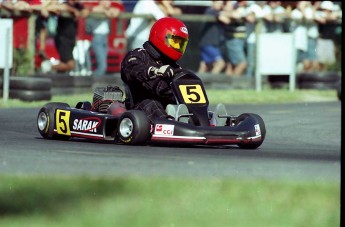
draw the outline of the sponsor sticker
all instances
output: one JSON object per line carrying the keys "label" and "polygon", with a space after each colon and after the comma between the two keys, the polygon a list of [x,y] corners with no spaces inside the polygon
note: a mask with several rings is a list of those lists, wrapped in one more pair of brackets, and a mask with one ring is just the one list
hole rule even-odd
{"label": "sponsor sticker", "polygon": [[79,119],[75,119],[72,126],[73,130],[85,132],[92,132],[97,133],[97,129],[100,125],[101,124],[101,120],[100,118],[92,117],[87,117],[89,118]]}
{"label": "sponsor sticker", "polygon": [[255,124],[254,126],[255,130],[255,134],[258,136],[261,135],[261,132],[259,124]]}
{"label": "sponsor sticker", "polygon": [[180,29],[183,33],[188,34],[188,31],[186,27],[181,27]]}
{"label": "sponsor sticker", "polygon": [[174,133],[174,125],[158,124],[155,126],[155,130],[154,134],[159,135],[173,135]]}

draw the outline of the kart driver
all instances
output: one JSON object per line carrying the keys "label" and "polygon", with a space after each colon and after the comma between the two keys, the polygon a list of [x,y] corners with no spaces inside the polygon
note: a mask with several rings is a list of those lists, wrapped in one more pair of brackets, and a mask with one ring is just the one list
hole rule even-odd
{"label": "kart driver", "polygon": [[[143,48],[139,48],[129,51],[121,63],[121,80],[129,87],[133,100],[133,109],[143,110],[151,121],[156,118],[167,118],[169,116],[165,110],[169,104],[177,104],[170,85],[173,78],[182,68],[176,63],[184,54],[188,41],[188,30],[183,22],[175,18],[170,17],[166,17],[160,19],[154,23],[150,31],[149,40],[143,44]],[[181,106],[182,112],[188,113],[188,108],[184,105],[179,105],[176,111],[179,111]]]}

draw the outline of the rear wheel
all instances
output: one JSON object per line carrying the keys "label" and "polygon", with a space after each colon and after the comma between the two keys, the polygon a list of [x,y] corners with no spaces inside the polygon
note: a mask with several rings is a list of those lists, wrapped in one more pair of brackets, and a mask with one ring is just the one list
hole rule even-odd
{"label": "rear wheel", "polygon": [[[245,121],[250,120],[247,118],[251,118],[252,120],[250,124],[254,123],[251,128],[250,131],[253,136],[258,134],[256,133],[260,132],[261,134],[261,138],[257,140],[255,138],[250,141],[251,142],[242,143],[238,144],[239,147],[243,149],[255,149],[259,147],[263,142],[265,138],[266,134],[266,130],[265,125],[263,120],[259,115],[251,113],[246,113],[239,116],[238,116],[236,120],[235,125],[238,125],[244,122]],[[248,126],[244,126],[247,128],[248,128]]]}
{"label": "rear wheel", "polygon": [[55,124],[55,113],[56,109],[65,109],[70,107],[68,104],[64,103],[56,102],[52,102],[54,103],[49,103],[43,106],[40,110],[38,114],[37,121],[38,130],[42,137],[48,139],[54,139],[67,140],[71,137],[68,136],[55,134],[54,132]]}
{"label": "rear wheel", "polygon": [[127,144],[136,145],[145,143],[149,139],[151,126],[149,119],[147,117],[144,112],[137,110],[131,110],[123,113],[120,118],[118,129],[119,140],[125,144]]}

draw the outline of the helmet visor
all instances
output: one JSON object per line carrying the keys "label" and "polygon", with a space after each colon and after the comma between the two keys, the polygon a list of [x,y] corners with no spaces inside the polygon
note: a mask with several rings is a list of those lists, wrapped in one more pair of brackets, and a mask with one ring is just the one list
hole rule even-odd
{"label": "helmet visor", "polygon": [[166,37],[166,44],[171,47],[177,51],[184,54],[188,41],[189,40],[182,37],[170,34],[169,33]]}

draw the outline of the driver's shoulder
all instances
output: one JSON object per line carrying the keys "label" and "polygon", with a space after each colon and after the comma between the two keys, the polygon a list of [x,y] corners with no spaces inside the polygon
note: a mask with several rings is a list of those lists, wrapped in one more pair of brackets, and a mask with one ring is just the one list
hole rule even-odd
{"label": "driver's shoulder", "polygon": [[124,61],[128,63],[140,61],[142,61],[146,58],[147,54],[146,50],[142,48],[137,48],[132,50],[127,53],[123,60]]}

